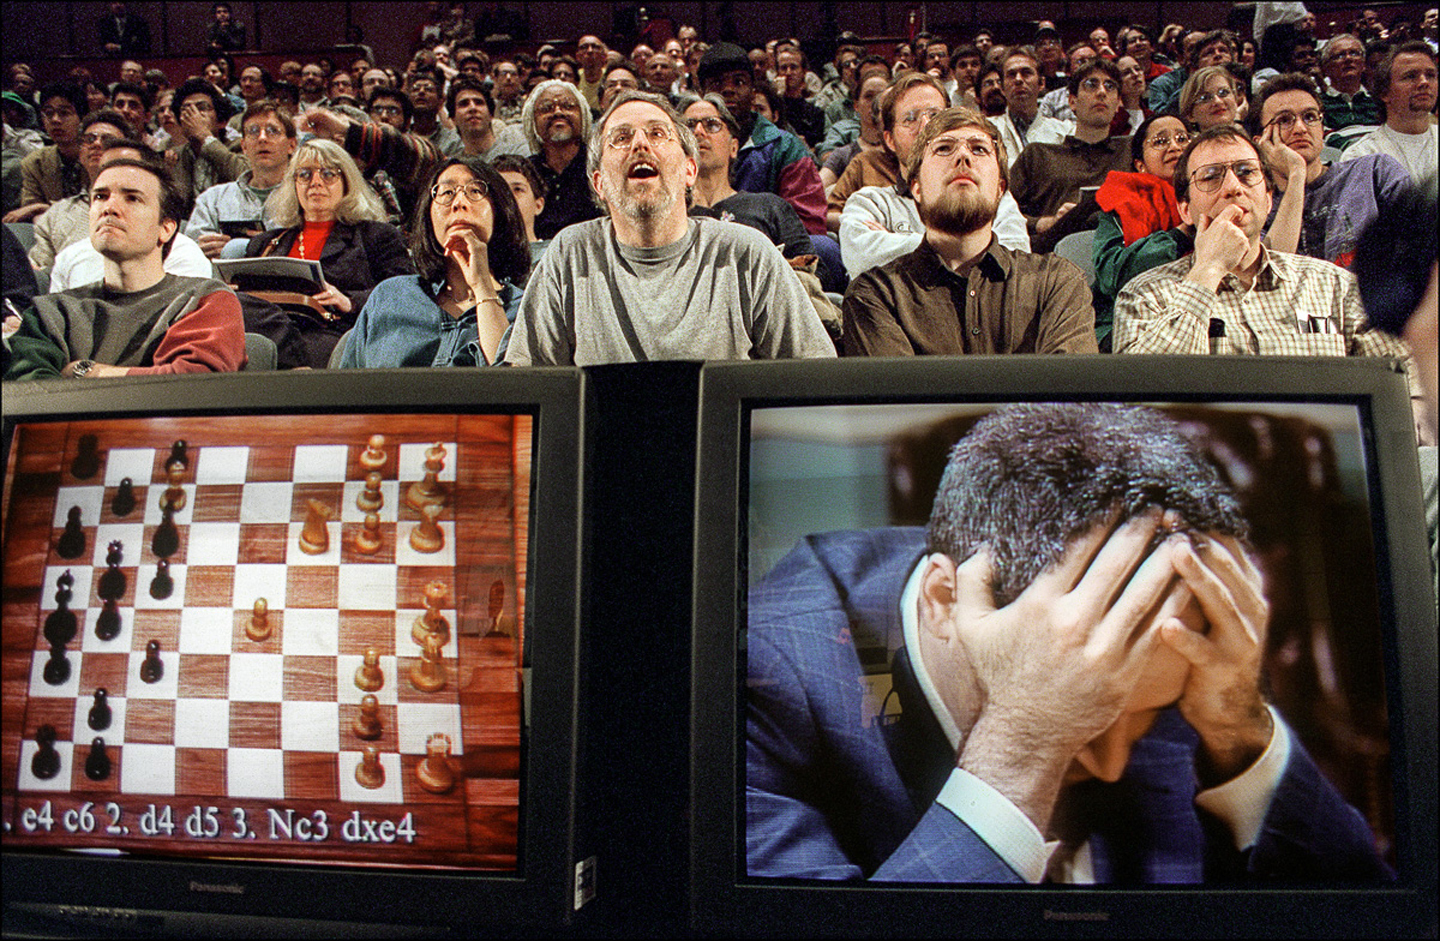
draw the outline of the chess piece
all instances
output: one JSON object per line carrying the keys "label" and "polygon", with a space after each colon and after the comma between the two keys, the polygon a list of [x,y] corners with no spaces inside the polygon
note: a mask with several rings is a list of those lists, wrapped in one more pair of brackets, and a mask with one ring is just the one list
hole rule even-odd
{"label": "chess piece", "polygon": [[111,774],[112,762],[108,755],[103,737],[95,737],[85,764],[86,777],[93,781],[101,781],[107,779]]}
{"label": "chess piece", "polygon": [[445,467],[446,450],[442,444],[437,442],[426,450],[425,471],[422,480],[413,482],[407,490],[405,501],[412,508],[423,512],[423,508],[430,505],[443,506],[448,498],[448,488],[438,480],[438,475]]}
{"label": "chess piece", "polygon": [[179,548],[179,533],[174,520],[175,509],[169,505],[165,505],[162,511],[162,519],[154,534],[151,547],[153,554],[162,559],[166,559],[176,553]]}
{"label": "chess piece", "polygon": [[497,579],[492,584],[489,594],[489,614],[491,625],[485,636],[490,637],[510,636],[503,628],[503,618],[505,595],[505,584],[503,580]]}
{"label": "chess piece", "polygon": [[65,527],[56,545],[57,554],[63,559],[75,559],[84,554],[86,546],[86,539],[81,520],[81,508],[73,505],[68,512]]}
{"label": "chess piece", "polygon": [[174,582],[170,572],[170,561],[165,558],[160,558],[157,563],[157,571],[150,584],[149,591],[151,597],[157,600],[163,600],[169,598],[174,590]]}
{"label": "chess piece", "polygon": [[444,794],[453,788],[456,778],[455,772],[449,760],[451,745],[449,737],[441,732],[428,737],[426,747],[426,756],[419,764],[416,771],[418,782],[423,789],[431,793]]}
{"label": "chess piece", "polygon": [[426,637],[432,635],[438,637],[442,648],[450,641],[450,624],[441,612],[448,590],[444,582],[436,580],[426,584],[424,591],[424,600],[426,611],[415,618],[412,627],[412,637],[418,645],[424,646]]}
{"label": "chess piece", "polygon": [[34,736],[39,748],[32,760],[31,771],[37,779],[48,780],[56,776],[60,770],[61,758],[54,745],[56,738],[56,731],[53,725],[41,725]]}
{"label": "chess piece", "polygon": [[383,786],[385,779],[385,773],[384,768],[379,759],[379,751],[376,746],[370,745],[363,750],[361,762],[356,766],[355,777],[357,782],[363,787],[369,789],[377,789]]}
{"label": "chess piece", "polygon": [[171,452],[165,463],[167,468],[173,464],[179,464],[183,469],[188,469],[188,456],[187,443],[184,439],[180,439],[173,442]]}
{"label": "chess piece", "polygon": [[420,508],[421,519],[411,531],[409,541],[412,548],[421,553],[430,554],[440,552],[445,544],[444,534],[436,521],[443,509],[440,505],[430,504]]}
{"label": "chess piece", "polygon": [[355,536],[355,547],[358,552],[367,555],[377,554],[382,545],[382,537],[380,531],[380,522],[378,514],[372,512],[367,514],[360,531]]}
{"label": "chess piece", "polygon": [[131,477],[125,477],[121,481],[111,505],[112,514],[119,518],[124,518],[134,511],[137,502]]}
{"label": "chess piece", "polygon": [[356,505],[359,510],[369,513],[378,511],[383,507],[384,499],[381,489],[382,478],[379,471],[370,471],[366,476],[364,489],[357,495]]}
{"label": "chess piece", "polygon": [[381,470],[388,460],[388,456],[384,449],[385,439],[383,435],[377,434],[371,436],[368,440],[366,449],[361,453],[359,460],[360,465],[368,472],[373,472]]}
{"label": "chess piece", "polygon": [[145,658],[140,667],[139,671],[140,679],[147,684],[153,684],[157,682],[163,677],[164,665],[160,657],[160,644],[158,640],[149,640],[146,645]]}
{"label": "chess piece", "polygon": [[44,680],[48,685],[57,686],[62,685],[69,679],[72,669],[67,656],[66,644],[52,644],[50,650],[50,658],[46,663],[42,672]]}
{"label": "chess piece", "polygon": [[384,685],[384,676],[379,664],[379,654],[375,648],[369,648],[365,651],[362,665],[357,670],[355,676],[355,685],[360,689],[367,692],[373,692],[379,690]]}
{"label": "chess piece", "polygon": [[167,488],[162,492],[159,505],[162,510],[168,508],[174,512],[178,512],[183,509],[187,502],[187,495],[183,488],[183,480],[186,468],[184,463],[172,460],[166,467]]}
{"label": "chess piece", "polygon": [[327,553],[329,545],[328,521],[334,517],[334,511],[319,500],[311,498],[306,500],[308,511],[299,539],[299,547],[305,554],[316,555]]}
{"label": "chess piece", "polygon": [[383,731],[383,727],[379,714],[379,708],[378,699],[371,693],[367,693],[360,701],[358,714],[352,725],[352,730],[357,737],[363,740],[373,740],[379,737]]}
{"label": "chess piece", "polygon": [[74,579],[70,571],[66,570],[57,580],[57,589],[55,597],[58,607],[47,616],[43,630],[44,637],[52,644],[67,644],[75,637],[78,630],[78,620],[76,614],[68,606],[73,596],[72,588]]}
{"label": "chess piece", "polygon": [[98,639],[105,641],[113,640],[120,632],[122,625],[117,599],[112,598],[104,600],[101,610],[95,621],[95,633]]}
{"label": "chess piece", "polygon": [[268,616],[268,600],[262,597],[256,599],[253,605],[251,618],[245,629],[246,637],[256,642],[266,641],[271,635],[272,631]]}
{"label": "chess piece", "polygon": [[85,480],[94,476],[99,470],[100,460],[97,436],[93,434],[86,434],[81,436],[78,442],[78,451],[71,467],[71,473],[76,479]]}
{"label": "chess piece", "polygon": [[428,635],[425,639],[421,657],[413,663],[409,672],[409,677],[412,685],[421,692],[435,692],[443,688],[447,681],[443,655],[438,636]]}
{"label": "chess piece", "polygon": [[108,703],[108,691],[102,687],[96,689],[93,696],[93,703],[87,718],[87,724],[93,731],[103,731],[109,728],[113,717],[113,712]]}
{"label": "chess piece", "polygon": [[123,543],[119,540],[113,540],[108,545],[106,560],[107,569],[100,577],[97,589],[97,596],[103,600],[119,600],[125,593],[127,586],[127,578],[120,568],[123,558]]}

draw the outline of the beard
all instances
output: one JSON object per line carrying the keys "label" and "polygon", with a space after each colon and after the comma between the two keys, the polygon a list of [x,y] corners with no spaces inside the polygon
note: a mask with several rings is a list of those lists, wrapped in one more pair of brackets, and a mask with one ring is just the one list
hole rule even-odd
{"label": "beard", "polygon": [[968,187],[958,191],[949,187],[934,201],[917,202],[917,208],[922,222],[929,228],[957,237],[969,234],[994,221],[1000,198],[998,194],[992,199],[988,198],[977,189]]}
{"label": "beard", "polygon": [[620,177],[617,184],[615,177],[605,173],[602,177],[602,197],[612,211],[620,213],[634,221],[639,222],[661,217],[671,210],[678,196],[663,177],[657,177],[658,187],[652,192],[639,196],[627,190],[627,178]]}
{"label": "beard", "polygon": [[1005,112],[1007,103],[1004,93],[998,90],[991,90],[984,93],[980,101],[983,113],[988,117],[997,117]]}

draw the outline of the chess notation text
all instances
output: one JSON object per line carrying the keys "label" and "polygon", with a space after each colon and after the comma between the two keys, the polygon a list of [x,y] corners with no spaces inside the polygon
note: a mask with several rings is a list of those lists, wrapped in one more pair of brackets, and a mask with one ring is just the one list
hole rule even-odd
{"label": "chess notation text", "polygon": [[337,836],[346,843],[413,843],[419,835],[410,811],[397,820],[354,812],[337,825],[323,808],[304,813],[291,808],[266,808],[259,829],[251,825],[249,813],[242,807],[230,807],[226,813],[216,806],[194,805],[178,817],[171,805],[148,803],[143,811],[132,811],[129,819],[118,803],[109,801],[102,806],[88,800],[71,807],[56,807],[47,799],[37,807],[22,807],[18,828],[25,833],[51,832],[56,826],[70,834],[100,832],[118,836],[130,835],[242,840],[265,838],[274,841],[324,842]]}

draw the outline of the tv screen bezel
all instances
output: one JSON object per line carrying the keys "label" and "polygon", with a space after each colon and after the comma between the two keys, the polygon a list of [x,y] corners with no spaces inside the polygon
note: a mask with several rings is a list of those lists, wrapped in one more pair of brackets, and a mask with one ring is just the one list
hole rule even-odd
{"label": "tv screen bezel", "polygon": [[533,416],[525,643],[525,723],[520,772],[519,852],[516,870],[446,869],[41,851],[5,846],[1,855],[7,930],[15,917],[54,918],[56,925],[110,922],[209,933],[288,931],[319,921],[335,934],[383,925],[398,931],[473,930],[477,927],[554,928],[574,923],[574,900],[578,598],[583,375],[579,369],[556,368],[527,370],[403,370],[280,372],[6,385],[3,407],[4,454],[7,464],[16,426],[25,422],[158,416],[380,414],[388,413],[525,414]]}
{"label": "tv screen bezel", "polygon": [[[1423,519],[1411,408],[1402,371],[1392,361],[1271,357],[976,357],[737,365],[709,363],[702,373],[696,494],[694,643],[692,669],[692,924],[697,930],[764,936],[776,931],[817,936],[866,936],[902,931],[905,935],[1044,936],[1212,935],[1383,936],[1434,935],[1436,924],[1436,612]],[[744,876],[744,666],[742,645],[746,600],[749,419],[752,409],[810,405],[1050,401],[1073,400],[1140,402],[1318,402],[1354,404],[1359,410],[1367,465],[1383,615],[1398,626],[1386,639],[1401,880],[1392,886],[1251,888],[1213,885],[1143,888],[881,884],[751,879]]]}

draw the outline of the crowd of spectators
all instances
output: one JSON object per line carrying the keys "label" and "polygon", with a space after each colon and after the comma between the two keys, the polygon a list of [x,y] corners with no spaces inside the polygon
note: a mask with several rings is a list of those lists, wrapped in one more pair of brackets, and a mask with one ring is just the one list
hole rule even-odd
{"label": "crowd of spectators", "polygon": [[[174,298],[274,342],[281,368],[583,363],[630,359],[1047,352],[1287,353],[1406,356],[1399,341],[1370,329],[1348,268],[1366,225],[1436,173],[1436,10],[1416,22],[1383,23],[1375,11],[1323,29],[1300,3],[1258,3],[1252,35],[1239,35],[1219,23],[1117,23],[1088,31],[1046,20],[1008,44],[992,29],[891,39],[779,37],[750,46],[652,22],[624,44],[593,34],[541,44],[509,39],[516,24],[471,21],[463,3],[433,3],[408,62],[380,63],[362,42],[270,68],[247,58],[247,29],[227,3],[214,3],[199,74],[179,76],[144,66],[154,47],[146,20],[113,2],[97,25],[105,55],[120,59],[119,80],[107,86],[82,69],[41,87],[27,63],[5,65],[4,220],[27,238],[30,284],[5,291],[43,297],[63,286],[86,304],[125,310],[109,329],[156,336],[157,344],[124,344],[45,313],[56,305],[23,298],[6,308],[6,378],[235,368],[235,329],[180,330]],[[255,291],[218,305],[214,260],[271,254],[319,261],[325,282],[312,296]],[[124,168],[124,187],[98,188],[111,164]]]}

